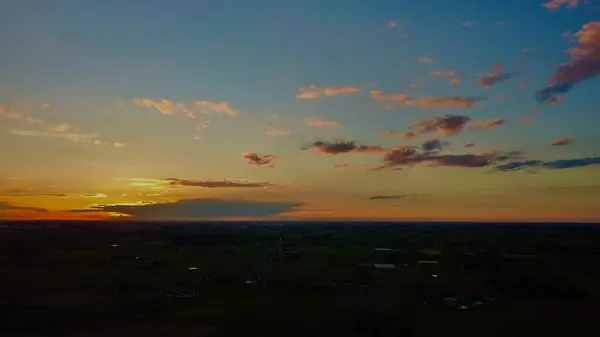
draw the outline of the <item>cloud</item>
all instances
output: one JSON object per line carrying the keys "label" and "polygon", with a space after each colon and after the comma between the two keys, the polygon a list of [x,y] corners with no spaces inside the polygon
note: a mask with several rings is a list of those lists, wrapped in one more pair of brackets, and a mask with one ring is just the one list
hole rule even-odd
{"label": "cloud", "polygon": [[438,152],[446,148],[449,144],[448,142],[442,141],[438,139],[430,139],[432,140],[427,140],[422,143],[421,148],[424,153],[429,153]]}
{"label": "cloud", "polygon": [[509,79],[519,73],[517,72],[511,73],[502,71],[502,65],[496,62],[493,67],[494,69],[492,73],[480,76],[476,81],[480,86],[488,88],[493,86],[498,83]]}
{"label": "cloud", "polygon": [[536,93],[536,99],[541,102],[550,100],[556,97],[557,94],[564,94],[570,91],[577,84],[600,74],[600,21],[584,24],[580,30],[576,32],[577,42],[575,46],[568,50],[570,58],[567,62],[561,64],[550,79],[550,85]]}
{"label": "cloud", "polygon": [[552,140],[552,146],[560,146],[572,144],[574,139],[573,137],[565,137],[561,138],[557,138]]}
{"label": "cloud", "polygon": [[73,126],[67,123],[52,123],[40,118],[29,116],[21,112],[14,112],[1,106],[0,107],[0,116],[9,119],[16,120],[39,126],[48,131],[55,132],[68,132],[73,130],[75,128]]}
{"label": "cloud", "polygon": [[336,168],[345,168],[349,166],[349,164],[347,163],[342,163],[338,164],[334,164],[333,167]]}
{"label": "cloud", "polygon": [[550,0],[542,4],[542,6],[549,9],[558,9],[562,7],[571,8],[576,8],[579,4],[579,0]]}
{"label": "cloud", "polygon": [[411,166],[419,164],[424,164],[429,167],[444,166],[473,168],[484,167],[496,163],[517,158],[518,152],[507,152],[503,153],[497,152],[493,152],[478,154],[440,154],[436,151],[432,152],[420,151],[414,146],[402,146],[386,153],[383,160],[384,164],[378,169],[391,168],[402,166]]}
{"label": "cloud", "polygon": [[322,97],[343,95],[352,94],[357,92],[361,90],[364,86],[337,86],[321,87],[314,85],[308,85],[310,86],[303,87],[299,89],[299,92],[296,96],[297,99],[314,99]]}
{"label": "cloud", "polygon": [[314,118],[308,118],[304,119],[304,124],[315,127],[340,127],[340,124],[336,121],[330,121],[322,119]]}
{"label": "cloud", "polygon": [[430,71],[430,76],[436,78],[443,78],[448,79],[448,83],[451,85],[457,85],[461,83],[461,75],[457,71],[449,70],[435,70],[431,72]]}
{"label": "cloud", "polygon": [[65,139],[71,141],[75,143],[97,145],[111,146],[119,148],[125,147],[125,144],[120,142],[106,142],[102,141],[97,133],[89,133],[85,134],[81,133],[55,133],[42,131],[32,130],[14,129],[9,131],[9,134],[21,136],[36,137],[43,137]]}
{"label": "cloud", "polygon": [[461,24],[462,26],[467,28],[472,27],[477,25],[477,23],[473,21],[466,21]]}
{"label": "cloud", "polygon": [[425,57],[423,56],[419,58],[417,62],[418,62],[418,64],[430,63],[434,62],[434,59],[433,59],[429,57]]}
{"label": "cloud", "polygon": [[237,200],[203,199],[185,199],[170,203],[150,203],[134,205],[93,205],[87,209],[73,210],[70,212],[103,212],[115,214],[123,214],[138,220],[179,220],[208,219],[271,216],[291,211],[304,204],[297,202],[269,202],[259,201]]}
{"label": "cloud", "polygon": [[7,202],[4,202],[0,201],[0,212],[5,211],[11,211],[15,210],[20,211],[24,211],[43,212],[47,212],[47,210],[42,208],[35,207],[17,206]]}
{"label": "cloud", "polygon": [[468,142],[464,144],[464,147],[467,148],[474,147],[475,145],[475,144],[471,142]]}
{"label": "cloud", "polygon": [[361,145],[356,143],[355,141],[339,140],[332,142],[317,140],[308,146],[303,148],[303,150],[312,149],[319,153],[334,155],[340,154],[351,153],[377,153],[385,150],[379,145]]}
{"label": "cloud", "polygon": [[531,168],[540,169],[554,169],[556,170],[574,168],[583,167],[600,164],[600,157],[583,157],[585,158],[564,159],[549,161],[531,160],[515,161],[496,166],[494,170],[504,172]]}
{"label": "cloud", "polygon": [[388,23],[388,27],[391,28],[396,28],[397,26],[397,21],[393,20],[390,20]]}
{"label": "cloud", "polygon": [[410,128],[411,132],[418,134],[422,134],[436,132],[441,135],[454,135],[460,133],[471,119],[467,116],[455,115],[447,115],[439,117],[431,117],[422,119]]}
{"label": "cloud", "polygon": [[221,181],[203,180],[205,181],[195,180],[191,180],[176,178],[168,178],[159,180],[160,181],[168,182],[171,185],[192,187],[211,188],[259,188],[272,187],[276,185],[266,182],[256,182],[234,181],[226,181],[228,180]]}
{"label": "cloud", "polygon": [[370,94],[372,99],[376,101],[386,102],[387,103],[384,107],[388,109],[399,107],[417,107],[422,109],[437,108],[459,108],[470,109],[478,99],[472,97],[444,96],[440,97],[424,96],[413,97],[408,94],[399,93],[393,94],[386,94],[377,90],[370,91]]}
{"label": "cloud", "polygon": [[410,88],[413,89],[419,89],[425,86],[427,82],[426,80],[421,79],[417,79],[410,84]]}
{"label": "cloud", "polygon": [[418,135],[413,132],[408,131],[406,132],[400,132],[393,130],[385,130],[387,131],[382,131],[381,134],[384,137],[398,137],[402,139],[409,139],[413,138],[417,136]]}
{"label": "cloud", "polygon": [[494,128],[505,123],[505,120],[500,118],[494,118],[496,119],[480,120],[472,120],[470,123],[471,127],[476,130],[479,129],[489,129]]}
{"label": "cloud", "polygon": [[398,195],[377,195],[369,198],[369,200],[389,200],[400,199],[404,196]]}
{"label": "cloud", "polygon": [[210,114],[214,113],[219,114],[223,114],[235,117],[239,115],[240,111],[231,107],[228,102],[224,101],[200,100],[188,102],[180,102],[167,99],[136,98],[131,101],[137,105],[156,110],[164,115],[181,115],[194,118],[199,114]]}
{"label": "cloud", "polygon": [[271,154],[248,153],[247,153],[243,153],[243,158],[249,163],[247,164],[252,164],[260,166],[265,165],[273,165],[273,162],[279,158],[277,155]]}
{"label": "cloud", "polygon": [[278,129],[272,126],[268,125],[263,125],[266,135],[273,136],[286,136],[291,135],[291,131],[287,130]]}

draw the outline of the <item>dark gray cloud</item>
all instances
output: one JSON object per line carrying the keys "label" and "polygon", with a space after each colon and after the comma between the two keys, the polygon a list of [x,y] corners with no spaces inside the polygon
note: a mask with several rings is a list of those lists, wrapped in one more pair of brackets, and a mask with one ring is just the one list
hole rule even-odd
{"label": "dark gray cloud", "polygon": [[21,206],[17,206],[7,202],[0,202],[0,212],[2,211],[19,210],[26,211],[43,212],[47,212],[47,210],[42,208],[34,207]]}
{"label": "dark gray cloud", "polygon": [[191,180],[175,178],[166,178],[165,181],[169,181],[170,185],[185,186],[197,187],[210,188],[252,188],[271,187],[276,185],[266,182],[248,182],[226,181],[207,181]]}
{"label": "dark gray cloud", "polygon": [[454,135],[459,133],[463,130],[465,126],[471,119],[470,117],[458,115],[444,115],[446,116],[434,117],[426,118],[421,120],[415,124],[410,128],[410,131],[419,134],[431,133],[436,131],[440,134],[445,135]]}
{"label": "dark gray cloud", "polygon": [[565,169],[583,167],[600,164],[600,157],[583,157],[585,158],[563,159],[550,161],[530,160],[515,161],[499,165],[494,168],[494,171],[506,172],[532,168],[539,169]]}
{"label": "dark gray cloud", "polygon": [[241,217],[261,217],[274,215],[294,210],[295,208],[303,205],[302,203],[294,202],[264,202],[258,201],[236,200],[204,199],[187,199],[169,203],[144,204],[140,205],[97,205],[93,206],[88,209],[76,210],[70,212],[113,212],[127,214],[133,217],[133,219],[144,220],[148,219],[159,220],[184,220],[207,219]]}
{"label": "dark gray cloud", "polygon": [[384,165],[378,168],[379,169],[402,166],[410,166],[418,164],[426,164],[429,166],[448,166],[472,168],[483,167],[508,160],[514,160],[518,158],[519,152],[494,152],[478,154],[439,154],[436,152],[430,153],[417,150],[414,146],[405,146],[393,150],[386,153],[384,157]]}
{"label": "dark gray cloud", "polygon": [[304,150],[313,149],[317,152],[327,154],[335,155],[339,154],[352,153],[366,153],[381,152],[385,150],[379,145],[364,145],[358,144],[354,141],[340,140],[333,141],[333,142],[317,140],[311,144],[301,149]]}
{"label": "dark gray cloud", "polygon": [[265,165],[269,165],[273,166],[273,162],[279,158],[277,155],[271,154],[249,153],[245,153],[244,152],[243,157],[248,163],[249,164],[259,165],[260,166]]}
{"label": "dark gray cloud", "polygon": [[399,195],[378,195],[370,197],[369,200],[395,200],[404,198],[408,197],[412,197],[419,196],[418,194],[403,194]]}
{"label": "dark gray cloud", "polygon": [[434,139],[430,140],[427,140],[422,143],[421,148],[423,152],[429,153],[438,152],[446,148],[449,144],[448,142],[442,141],[438,139]]}

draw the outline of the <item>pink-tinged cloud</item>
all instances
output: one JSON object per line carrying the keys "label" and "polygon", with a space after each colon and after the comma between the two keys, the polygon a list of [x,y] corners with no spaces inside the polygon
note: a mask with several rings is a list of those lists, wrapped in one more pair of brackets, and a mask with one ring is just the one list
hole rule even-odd
{"label": "pink-tinged cloud", "polygon": [[307,125],[315,127],[340,127],[340,124],[336,121],[332,121],[316,118],[307,118],[302,122]]}
{"label": "pink-tinged cloud", "polygon": [[417,107],[422,109],[439,108],[459,108],[470,109],[478,99],[471,97],[464,97],[452,96],[444,97],[418,96],[414,97],[408,94],[399,93],[395,94],[386,94],[377,90],[370,91],[370,94],[372,99],[376,101],[386,102],[385,108],[390,109],[398,107]]}
{"label": "pink-tinged cloud", "polygon": [[263,125],[266,135],[271,136],[286,136],[291,135],[291,132],[292,131],[279,129],[269,125]]}
{"label": "pink-tinged cloud", "polygon": [[391,28],[396,28],[397,26],[397,21],[393,20],[390,20],[388,23],[388,27]]}
{"label": "pink-tinged cloud", "polygon": [[274,161],[278,159],[279,157],[278,155],[270,154],[264,154],[249,152],[250,153],[245,153],[243,154],[243,158],[250,164],[261,166],[266,165],[274,165]]}
{"label": "pink-tinged cloud", "polygon": [[446,116],[426,118],[422,119],[410,128],[411,132],[418,134],[423,134],[436,132],[440,135],[455,135],[461,132],[465,126],[471,119],[470,117],[457,115],[446,115]]}
{"label": "pink-tinged cloud", "polygon": [[47,131],[60,133],[64,133],[69,132],[74,130],[73,126],[67,123],[52,123],[40,118],[29,116],[21,112],[15,112],[0,106],[0,117],[24,122],[41,127]]}
{"label": "pink-tinged cloud", "polygon": [[228,102],[224,101],[200,100],[194,102],[194,108],[204,114],[209,114],[213,113],[222,114],[228,115],[234,117],[239,116],[240,110],[232,108]]}
{"label": "pink-tinged cloud", "polygon": [[561,146],[568,145],[573,143],[574,139],[573,137],[564,137],[562,138],[557,138],[552,140],[552,146]]}
{"label": "pink-tinged cloud", "polygon": [[579,0],[551,0],[541,4],[546,8],[551,9],[558,9],[562,7],[569,8],[576,8],[579,4]]}
{"label": "pink-tinged cloud", "polygon": [[534,118],[530,116],[527,116],[523,117],[523,122],[528,125],[532,123],[533,119]]}
{"label": "pink-tinged cloud", "polygon": [[413,132],[408,131],[404,132],[400,132],[393,130],[385,130],[387,131],[382,131],[381,134],[384,137],[397,137],[403,139],[411,139],[417,136],[418,135]]}
{"label": "pink-tinged cloud", "polygon": [[417,62],[419,64],[430,63],[434,62],[434,59],[429,57],[427,57],[423,56],[419,58]]}
{"label": "pink-tinged cloud", "polygon": [[321,87],[314,85],[308,85],[310,86],[303,87],[299,89],[299,92],[296,96],[297,99],[314,99],[323,97],[345,95],[356,93],[360,91],[364,86],[337,86]]}
{"label": "pink-tinged cloud", "polygon": [[472,27],[477,25],[477,23],[473,21],[466,21],[461,24],[462,26],[468,28],[468,27]]}
{"label": "pink-tinged cloud", "polygon": [[470,124],[473,129],[489,129],[494,128],[501,125],[505,123],[505,120],[500,118],[494,118],[496,119],[480,120],[472,120]]}
{"label": "pink-tinged cloud", "polygon": [[552,105],[558,105],[562,103],[565,99],[565,96],[557,96],[559,97],[554,97],[550,98],[547,102],[547,104]]}
{"label": "pink-tinged cloud", "polygon": [[514,73],[504,72],[501,64],[496,62],[492,67],[493,71],[492,73],[483,75],[478,77],[476,81],[480,86],[484,87],[489,88],[500,82],[507,80],[518,73]]}
{"label": "pink-tinged cloud", "polygon": [[548,101],[560,95],[568,92],[578,83],[599,75],[600,73],[600,21],[584,24],[580,30],[575,33],[577,41],[576,45],[572,48],[568,50],[570,56],[570,60],[560,65],[553,75],[550,79],[550,85],[536,93],[536,99],[541,102]]}
{"label": "pink-tinged cloud", "polygon": [[332,142],[326,141],[322,141],[318,140],[307,146],[301,149],[306,150],[312,148],[315,152],[320,153],[332,155],[344,154],[351,153],[379,153],[385,151],[380,145],[364,145],[358,144],[354,141],[342,140],[337,140]]}

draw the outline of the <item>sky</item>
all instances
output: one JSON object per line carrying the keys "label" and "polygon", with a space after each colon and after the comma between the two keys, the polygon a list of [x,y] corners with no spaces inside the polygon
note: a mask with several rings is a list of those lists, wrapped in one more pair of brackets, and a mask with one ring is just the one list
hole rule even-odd
{"label": "sky", "polygon": [[0,219],[259,220],[600,221],[600,31],[600,0],[516,0],[494,1],[401,0],[295,1],[268,0],[172,1],[46,1],[0,0]]}

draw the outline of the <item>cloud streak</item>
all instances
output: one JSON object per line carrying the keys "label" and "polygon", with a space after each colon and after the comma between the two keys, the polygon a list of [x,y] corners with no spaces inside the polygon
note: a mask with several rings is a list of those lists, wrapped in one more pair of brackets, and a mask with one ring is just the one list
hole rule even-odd
{"label": "cloud streak", "polygon": [[323,119],[315,118],[307,118],[302,122],[307,125],[315,127],[340,127],[340,124],[336,121],[331,121]]}
{"label": "cloud streak", "polygon": [[532,168],[537,169],[543,169],[558,170],[590,166],[595,165],[600,165],[600,157],[583,157],[585,158],[563,159],[549,161],[533,160],[529,160],[515,161],[496,166],[494,171],[506,172]]}
{"label": "cloud streak", "polygon": [[318,98],[335,96],[353,94],[358,92],[364,87],[362,86],[322,86],[311,85],[304,87],[300,88],[296,96],[297,99],[309,100]]}
{"label": "cloud streak", "polygon": [[147,98],[136,98],[131,101],[136,105],[157,111],[163,115],[177,115],[186,116],[190,118],[195,118],[200,114],[222,114],[234,117],[238,116],[240,114],[240,110],[231,107],[229,103],[225,101],[202,100],[190,101],[191,102],[175,101],[164,98],[157,99]]}
{"label": "cloud streak", "polygon": [[446,96],[435,97],[433,96],[420,96],[414,97],[408,94],[401,93],[389,94],[384,93],[378,90],[374,90],[370,92],[372,100],[378,101],[386,103],[384,106],[386,109],[390,109],[400,107],[415,107],[423,109],[440,108],[454,108],[471,109],[473,106],[479,99],[472,97]]}
{"label": "cloud streak", "polygon": [[201,180],[191,180],[176,178],[167,178],[161,180],[169,183],[167,184],[178,186],[194,187],[209,188],[262,188],[275,186],[274,184],[266,182],[251,182],[229,181],[225,180],[223,181]]}
{"label": "cloud streak", "polygon": [[380,145],[364,145],[358,144],[354,141],[340,140],[333,141],[333,142],[317,140],[311,144],[301,149],[303,150],[312,149],[316,152],[325,154],[334,155],[352,153],[377,153],[385,151]]}

